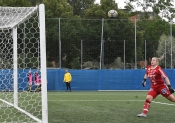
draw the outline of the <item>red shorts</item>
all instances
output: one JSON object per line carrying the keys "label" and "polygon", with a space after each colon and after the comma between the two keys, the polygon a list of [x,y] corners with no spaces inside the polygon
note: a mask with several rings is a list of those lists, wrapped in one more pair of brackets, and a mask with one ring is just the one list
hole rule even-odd
{"label": "red shorts", "polygon": [[161,85],[161,86],[150,88],[150,90],[149,90],[147,95],[151,95],[154,99],[155,98],[160,94],[165,97],[168,97],[170,94],[171,96],[171,94],[167,86],[165,85]]}

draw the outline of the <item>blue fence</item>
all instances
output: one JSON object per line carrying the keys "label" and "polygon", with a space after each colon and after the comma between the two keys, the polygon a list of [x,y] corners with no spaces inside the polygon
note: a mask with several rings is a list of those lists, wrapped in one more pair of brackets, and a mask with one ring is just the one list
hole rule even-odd
{"label": "blue fence", "polygon": [[[147,81],[147,85],[146,87],[142,87],[141,82],[145,73],[145,70],[143,69],[132,70],[128,69],[129,70],[69,70],[69,71],[72,75],[72,80],[71,84],[72,90],[148,90],[150,86],[150,83],[148,79]],[[64,82],[63,83],[63,79],[65,72],[65,70],[61,69],[47,69],[47,78],[48,84],[47,86],[49,91],[61,91],[66,90],[66,86]],[[13,75],[12,70],[0,70],[0,89],[3,90],[13,90]],[[18,86],[19,90],[27,90],[27,74],[28,70],[19,70],[18,73]],[[174,80],[175,70],[173,69],[166,69],[165,71],[169,78],[171,82],[171,84],[175,89],[175,84]],[[32,70],[33,76],[36,70]],[[31,89],[34,89],[34,85],[33,88]]]}
{"label": "blue fence", "polygon": [[[129,70],[69,70],[69,71],[72,75],[72,79],[73,77],[71,84],[72,90],[148,90],[150,86],[150,82],[151,81],[147,80],[147,85],[146,87],[142,87],[141,82],[145,73],[145,69],[131,70],[127,69]],[[66,90],[66,86],[64,82],[63,83],[63,78],[65,71],[65,70],[56,69],[58,70],[47,69],[48,81],[48,90]],[[171,69],[166,69],[165,71],[169,78],[173,87],[175,88],[175,84],[174,80],[175,70]]]}

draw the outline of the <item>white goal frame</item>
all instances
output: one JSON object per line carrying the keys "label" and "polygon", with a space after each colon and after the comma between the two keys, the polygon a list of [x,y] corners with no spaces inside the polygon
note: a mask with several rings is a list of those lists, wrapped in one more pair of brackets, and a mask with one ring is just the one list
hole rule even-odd
{"label": "white goal frame", "polygon": [[[48,111],[47,92],[47,82],[46,63],[46,43],[45,24],[45,8],[44,4],[40,4],[39,6],[33,7],[28,7],[32,9],[28,11],[30,12],[24,12],[24,16],[21,18],[17,17],[12,19],[10,18],[6,18],[6,23],[4,23],[0,18],[0,29],[9,29],[9,27],[12,31],[13,45],[13,77],[14,81],[13,86],[14,91],[13,96],[14,97],[13,104],[4,100],[0,99],[3,102],[9,105],[14,107],[18,110],[27,115],[39,123],[48,123]],[[18,63],[17,44],[17,25],[25,21],[26,17],[27,18],[37,10],[39,10],[39,28],[40,48],[40,68],[42,84],[41,98],[42,104],[42,119],[40,119],[34,116],[28,112],[22,109],[18,106],[18,68],[17,63]],[[3,9],[7,9],[10,8],[13,12],[13,7],[3,7]],[[0,8],[2,8],[1,6]],[[0,16],[1,18],[1,14]]]}

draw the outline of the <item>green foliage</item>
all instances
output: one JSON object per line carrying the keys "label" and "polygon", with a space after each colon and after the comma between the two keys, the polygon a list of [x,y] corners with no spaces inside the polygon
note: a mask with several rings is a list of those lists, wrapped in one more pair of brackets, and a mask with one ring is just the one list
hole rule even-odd
{"label": "green foliage", "polygon": [[73,58],[72,62],[71,63],[71,68],[74,69],[80,69],[80,57],[76,57],[78,58]]}
{"label": "green foliage", "polygon": [[31,3],[33,7],[34,6],[41,4],[43,0],[25,0]]}
{"label": "green foliage", "polygon": [[47,61],[47,63],[46,63],[48,68],[53,67],[53,64],[52,63]]}
{"label": "green foliage", "polygon": [[149,10],[150,10],[150,7],[153,11],[153,13],[155,18],[160,14],[161,17],[164,18],[168,19],[169,21],[173,19],[175,16],[175,11],[173,3],[173,1],[167,0],[158,0],[158,2],[154,0],[150,0],[146,2],[144,2],[136,0],[128,0],[126,3],[125,9],[126,8],[131,11],[135,11],[137,8],[138,7],[140,8],[145,12]]}
{"label": "green foliage", "polygon": [[62,23],[61,27],[60,27],[62,31],[61,32],[61,38],[62,44],[66,44],[62,46],[66,46],[61,49],[62,53],[62,58],[66,57],[66,61],[65,59],[63,65],[65,65],[65,67],[69,68],[71,67],[71,63],[74,59],[75,58],[80,57],[81,41],[82,37],[84,33],[84,29],[82,25],[82,21],[81,18],[77,17],[76,17],[72,19],[61,19],[61,23]]}
{"label": "green foliage", "polygon": [[29,2],[25,0],[0,0],[0,6],[4,6],[17,7],[27,7],[31,6],[31,2]]}
{"label": "green foliage", "polygon": [[105,18],[109,17],[107,15],[108,11],[113,9],[118,11],[118,7],[116,3],[112,0],[101,0],[101,4],[100,5],[96,4],[94,5],[93,3],[90,7],[89,5],[89,8],[84,11],[84,17],[87,18],[101,18],[99,19],[104,18]]}
{"label": "green foliage", "polygon": [[[146,20],[141,20],[137,22],[137,29],[141,34],[142,32],[143,38],[145,41],[146,39],[147,57],[146,55],[147,60],[152,57],[157,56],[156,51],[158,47],[159,43],[160,36],[163,34],[169,34],[169,31],[170,27],[169,23],[166,22],[162,20],[153,20],[150,19]],[[145,46],[143,44],[143,49],[144,49]],[[143,55],[145,52],[143,51]],[[144,57],[143,58],[144,60]]]}
{"label": "green foliage", "polygon": [[37,69],[39,61],[40,60],[36,57],[35,57],[30,53],[26,54],[20,54],[18,57],[18,68],[33,68]]}
{"label": "green foliage", "polygon": [[133,12],[129,13],[129,16],[134,16],[141,13],[142,12],[137,11],[135,12]]}
{"label": "green foliage", "polygon": [[90,19],[95,18],[97,19],[98,18],[102,19],[100,18],[106,18],[106,12],[100,9],[101,8],[100,5],[96,5],[98,4],[94,5],[91,5],[88,10],[87,8],[84,12],[84,18],[92,18]]}
{"label": "green foliage", "polygon": [[[124,49],[123,51],[124,45],[124,41],[125,39],[125,44],[127,53],[126,62],[129,62],[134,59],[135,39],[135,35],[133,29],[134,31],[134,25],[131,21],[127,20],[106,20],[104,26],[104,37],[105,43],[104,52],[106,53],[104,57],[105,57],[105,62],[109,64],[110,63],[114,61],[117,57],[121,57],[123,60]],[[141,47],[143,43],[143,39],[141,34],[138,31],[137,34],[137,48],[138,53],[142,52],[140,51],[142,50],[138,48]],[[139,59],[142,56],[140,56],[141,54],[138,54]]]}
{"label": "green foliage", "polygon": [[[83,57],[83,61],[99,61],[100,48],[101,36],[100,38],[101,34],[101,27],[102,21],[100,20],[84,20],[82,21],[83,25],[83,26],[85,30],[84,29],[83,42],[83,52],[85,52],[84,55],[87,55]],[[89,46],[91,47],[88,47]]]}
{"label": "green foliage", "polygon": [[44,5],[45,3],[46,12],[45,10],[46,16],[46,18],[64,17],[69,18],[73,16],[73,8],[68,4],[67,4],[66,0],[43,0]]}
{"label": "green foliage", "polygon": [[74,16],[77,15],[78,16],[82,16],[83,17],[84,10],[86,10],[90,5],[94,3],[95,0],[67,0],[67,1],[73,8],[73,12]]}
{"label": "green foliage", "polygon": [[[103,37],[105,42],[104,43],[104,53],[105,51],[104,58],[104,63],[108,63],[109,64],[113,62],[117,57],[121,57],[123,60],[123,50],[117,50],[116,49],[117,46],[121,46],[120,48],[122,49],[124,44],[123,41],[126,40],[128,44],[132,44],[128,53],[127,61],[128,61],[134,57],[134,52],[130,51],[130,50],[134,49],[134,34],[133,29],[134,31],[134,27],[133,23],[128,20],[127,19],[127,14],[119,10],[117,4],[112,0],[102,0],[101,3],[101,5],[92,5],[87,9],[86,9],[84,13],[85,13],[84,17],[87,18],[108,18],[107,16],[107,12],[112,9],[113,9],[117,10],[118,14],[117,19],[124,18],[125,18],[123,22],[123,20],[105,20],[104,27],[104,32]],[[94,34],[93,31],[98,29],[101,28],[98,21],[98,24],[95,24],[93,20],[93,22],[94,26],[88,26],[88,28],[91,28],[88,32],[89,37],[93,37]],[[139,42],[143,42],[142,37],[138,37]],[[100,45],[94,45],[96,46],[96,50],[97,52],[99,47],[100,49]],[[101,31],[99,32],[100,31],[96,31],[97,35],[102,35],[101,34]],[[100,36],[99,39],[96,36],[96,39],[100,40]],[[138,48],[139,52],[141,52],[142,51]],[[138,47],[141,45],[142,44],[138,44]],[[89,35],[91,34],[91,31],[93,35]],[[100,60],[96,59],[94,59],[98,61]]]}
{"label": "green foliage", "polygon": [[59,31],[58,33],[59,24],[58,26],[59,20],[57,19],[46,19],[46,36],[47,34],[46,39],[46,45],[47,57],[48,63],[52,61],[56,61],[56,63],[58,63],[59,49],[59,41],[58,43],[59,37]]}
{"label": "green foliage", "polygon": [[[103,64],[109,65],[114,63],[116,58],[120,57],[122,62],[124,59],[124,52],[123,48],[125,39],[126,51],[126,63],[130,63],[134,62],[135,52],[135,24],[127,18],[136,14],[141,14],[140,19],[137,23],[136,31],[137,51],[137,60],[144,60],[144,40],[148,41],[147,42],[147,58],[151,58],[153,56],[157,56],[156,51],[158,47],[161,34],[169,35],[170,29],[170,25],[166,21],[162,21],[160,17],[156,16],[160,11],[165,9],[170,10],[172,18],[175,10],[171,8],[171,3],[165,2],[162,0],[152,6],[154,13],[152,13],[157,20],[151,20],[149,14],[151,13],[146,12],[146,8],[143,7],[144,13],[140,12],[127,13],[122,10],[118,10],[118,5],[112,0],[101,0],[101,4],[93,4],[94,0],[35,0],[0,0],[0,6],[33,6],[42,2],[45,4],[46,20],[46,40],[47,56],[48,64],[52,61],[59,62],[59,51],[61,51],[61,56],[62,66],[69,68],[80,68],[78,57],[79,59],[81,55],[81,48],[83,48],[83,62],[95,62],[100,61],[101,43],[102,39],[104,41],[104,45],[103,49],[104,53],[102,54],[103,60],[102,59]],[[117,10],[118,14],[117,18],[112,19],[107,17],[107,12],[112,9]],[[128,6],[126,6],[128,10],[134,9],[134,5],[133,7],[132,4],[135,0],[129,0]],[[18,40],[19,44],[21,43],[24,36],[22,33],[23,30],[18,30],[19,35],[20,39]],[[25,30],[26,34],[26,37],[32,37],[31,32],[34,30]],[[20,55],[22,52],[23,45],[19,45],[18,51]],[[36,52],[34,48],[31,48],[30,43],[28,45],[32,53]],[[172,35],[175,35],[175,27],[173,24],[172,29]],[[102,33],[102,25],[103,19],[104,17],[103,34]],[[140,2],[136,5],[144,7]],[[22,28],[25,26],[21,23],[20,28]],[[27,24],[26,27],[30,27],[33,25]],[[59,46],[60,46],[59,41],[61,41],[61,50]],[[150,6],[147,2],[146,7]],[[57,19],[61,17],[59,26],[59,19]],[[149,3],[153,3],[153,1],[149,1]],[[27,42],[30,42],[26,39],[24,40]],[[38,33],[36,37],[39,37]],[[35,41],[34,39],[29,41]]]}
{"label": "green foliage", "polygon": [[[175,37],[172,37],[172,40],[171,37],[168,35],[162,34],[160,37],[158,48],[156,52],[158,57],[162,56],[164,53],[166,57],[165,58],[167,59],[163,59],[161,62],[161,66],[164,66],[165,68],[165,60],[166,62],[166,68],[171,68],[171,59],[170,61],[171,57],[171,39],[172,41],[172,54],[175,54]],[[175,59],[173,56],[172,62],[173,66],[175,63]]]}

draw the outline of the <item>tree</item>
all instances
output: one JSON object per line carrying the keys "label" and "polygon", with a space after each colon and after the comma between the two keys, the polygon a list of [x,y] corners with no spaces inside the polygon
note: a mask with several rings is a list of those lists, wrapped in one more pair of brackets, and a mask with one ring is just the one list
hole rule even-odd
{"label": "tree", "polygon": [[95,19],[100,18],[100,19],[103,18],[108,18],[107,14],[109,10],[113,10],[111,9],[117,10],[117,12],[121,15],[117,17],[120,18],[122,18],[126,17],[124,13],[118,9],[118,4],[113,1],[115,0],[101,0],[100,5],[96,4],[94,4],[90,5],[90,7],[84,11],[84,17],[87,18],[97,18]]}
{"label": "tree", "polygon": [[[169,35],[170,33],[170,27],[169,23],[163,20],[155,19],[156,20],[145,19],[143,20],[139,20],[137,23],[137,30],[143,34],[143,39],[146,40],[146,47],[147,51],[146,52],[146,56],[147,60],[148,60],[153,57],[157,55],[156,53],[159,43],[160,36],[164,34]],[[142,49],[146,48],[144,44]],[[145,54],[145,52],[143,49],[143,54]],[[143,58],[144,60],[144,57]]]}
{"label": "tree", "polygon": [[[61,41],[61,58],[62,64],[61,66],[65,68],[80,68],[80,64],[79,63],[79,67],[76,62],[80,61],[80,57],[81,57],[80,53],[81,47],[81,40],[84,33],[84,29],[82,25],[82,20],[80,17],[76,16],[72,18],[60,18],[60,25],[58,18],[54,18],[52,19],[50,18],[46,19],[46,31],[47,37],[46,35],[47,56],[48,62],[54,61],[57,63],[58,63],[60,59],[59,54],[60,47],[58,46],[60,45],[59,42],[60,41]],[[61,32],[59,34],[59,28]],[[59,41],[59,37],[60,39]]]}
{"label": "tree", "polygon": [[[170,61],[171,57],[171,37],[168,35],[162,34],[164,35],[161,35],[158,47],[157,53],[158,57],[162,56],[162,54],[165,54],[166,58],[165,56],[166,59],[164,59],[161,61],[161,65],[165,67],[165,60],[166,62],[166,68],[171,68],[171,59]],[[172,53],[174,57],[175,51],[175,39],[173,36],[172,39]],[[175,59],[173,56],[172,59],[173,57],[172,61],[173,69],[175,66]],[[165,50],[166,48],[166,52]]]}
{"label": "tree", "polygon": [[85,11],[90,5],[94,3],[95,0],[67,0],[67,1],[73,8],[73,13],[74,15],[83,16],[84,9]]}
{"label": "tree", "polygon": [[25,0],[31,3],[33,7],[34,6],[35,6],[42,3],[43,0]]}
{"label": "tree", "polygon": [[[59,20],[58,18],[69,18],[73,18],[73,8],[68,4],[67,4],[66,0],[43,0],[44,5],[45,3],[46,19],[46,42],[47,58],[48,62],[56,61],[54,62],[58,63],[59,59]],[[60,20],[61,20],[61,27],[63,26],[62,23],[62,20],[64,20],[65,19]]]}
{"label": "tree", "polygon": [[[106,18],[104,21],[103,37],[104,43],[104,64],[111,64],[118,57],[124,58],[123,54],[124,54],[123,48],[124,46],[124,39],[126,42],[126,46],[129,46],[127,50],[127,53],[126,62],[133,62],[134,60],[135,43],[134,24],[128,18],[128,17],[127,13],[125,13],[118,9],[118,5],[112,0],[101,0],[101,4],[100,5],[94,4],[96,5],[92,5],[87,9],[85,11],[85,18],[96,18],[101,19],[101,21],[96,22],[92,21],[91,25],[94,25],[92,26],[87,26],[89,29],[87,35],[95,40],[96,40],[100,41],[99,43],[95,45],[94,49],[98,54],[93,53],[93,56],[95,56],[97,61],[99,61],[100,45],[101,41],[101,35],[102,18]],[[141,59],[142,51],[143,40],[142,36],[143,37],[142,33],[136,31],[137,35],[137,54],[138,59]],[[117,10],[118,14],[117,18],[108,18],[107,13],[107,12],[112,9]],[[97,32],[95,38],[94,35],[93,31]],[[88,46],[88,45],[89,44],[85,45]],[[87,55],[86,58],[88,58]]]}
{"label": "tree", "polygon": [[146,2],[144,2],[141,0],[128,0],[124,3],[126,3],[125,9],[126,8],[131,11],[135,11],[135,10],[137,7],[142,8],[143,12],[152,11],[154,13],[154,17],[157,17],[155,16],[159,15],[163,18],[165,18],[169,20],[169,21],[173,19],[175,16],[175,11],[173,3],[171,0],[158,0],[158,2],[155,1],[157,0],[146,0]]}
{"label": "tree", "polygon": [[44,5],[45,3],[45,8],[46,18],[53,18],[58,17],[56,18],[60,17],[65,18],[69,18],[73,17],[73,8],[68,4],[67,4],[66,0],[43,0]]}
{"label": "tree", "polygon": [[25,0],[0,0],[0,6],[4,6],[17,7],[27,7],[31,6],[31,2],[29,2]]}
{"label": "tree", "polygon": [[80,68],[80,63],[79,66],[75,63],[79,60],[80,62],[80,57],[81,57],[80,53],[81,49],[81,41],[82,37],[84,34],[84,29],[82,25],[82,20],[81,18],[76,16],[77,17],[75,17],[71,19],[65,19],[61,20],[61,24],[62,22],[60,29],[61,27],[61,42],[62,46],[61,50],[62,58],[62,66],[66,67],[67,68]]}

